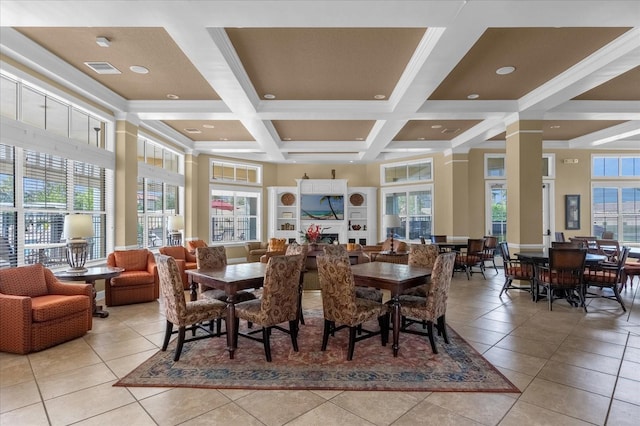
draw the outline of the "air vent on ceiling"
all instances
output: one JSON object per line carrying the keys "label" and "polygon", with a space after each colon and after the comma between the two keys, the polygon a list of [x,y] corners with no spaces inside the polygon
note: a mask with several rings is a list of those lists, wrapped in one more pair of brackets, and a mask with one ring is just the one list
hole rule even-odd
{"label": "air vent on ceiling", "polygon": [[119,70],[109,63],[107,62],[85,62],[85,66],[86,65],[94,71],[99,74],[122,74]]}
{"label": "air vent on ceiling", "polygon": [[460,131],[460,128],[453,129],[447,128],[446,128],[441,131],[442,134],[451,134],[456,133]]}
{"label": "air vent on ceiling", "polygon": [[190,134],[201,134],[202,132],[202,131],[196,128],[185,128],[184,131]]}

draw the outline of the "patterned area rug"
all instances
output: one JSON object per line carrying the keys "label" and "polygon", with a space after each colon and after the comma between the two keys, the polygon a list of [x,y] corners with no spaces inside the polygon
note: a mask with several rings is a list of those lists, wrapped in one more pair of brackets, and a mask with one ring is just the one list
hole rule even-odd
{"label": "patterned area rug", "polygon": [[[379,335],[356,343],[353,361],[346,361],[348,329],[341,330],[331,337],[326,352],[321,351],[323,319],[320,312],[305,311],[306,325],[301,325],[298,342],[299,352],[294,352],[288,335],[275,329],[271,337],[273,362],[266,362],[262,344],[240,336],[234,360],[229,360],[225,337],[205,339],[185,344],[180,360],[174,363],[175,340],[165,352],[158,352],[118,382],[114,386],[143,387],[186,387],[230,389],[296,389],[353,390],[509,392],[520,391],[452,329],[448,327],[450,344],[446,345],[441,337],[436,340],[439,354],[433,355],[427,337],[404,333],[400,334],[400,350],[397,358],[393,357],[391,343],[382,348]],[[366,329],[377,330],[377,321],[366,325]]]}

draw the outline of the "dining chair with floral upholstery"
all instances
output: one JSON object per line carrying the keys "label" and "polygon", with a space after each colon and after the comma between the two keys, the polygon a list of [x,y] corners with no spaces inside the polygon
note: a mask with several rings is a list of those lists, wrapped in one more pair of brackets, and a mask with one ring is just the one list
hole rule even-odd
{"label": "dining chair with floral upholstery", "polygon": [[[330,256],[325,254],[317,257],[317,260],[322,297],[324,320],[323,340],[321,350],[325,351],[328,344],[329,335],[345,328],[349,328],[349,340],[347,356],[347,360],[352,360],[356,342],[380,334],[382,346],[386,346],[388,339],[389,324],[388,309],[386,305],[371,300],[356,297],[355,282],[349,259],[342,256]],[[380,330],[376,332],[367,330],[359,327],[364,323],[375,318],[378,319]],[[355,337],[360,328],[362,334]]]}
{"label": "dining chair with floral upholstery", "polygon": [[[431,276],[431,281],[426,298],[422,297],[406,295],[400,295],[401,314],[403,319],[401,331],[413,334],[428,336],[433,353],[437,354],[438,352],[436,347],[433,327],[435,323],[438,335],[442,335],[446,344],[449,343],[446,327],[446,322],[445,317],[449,290],[452,277],[456,254],[455,252],[439,254],[433,266]],[[427,332],[410,328],[412,324],[421,323],[426,320]]]}
{"label": "dining chair with floral upholstery", "polygon": [[[201,326],[201,323],[219,320],[226,317],[227,312],[226,303],[213,299],[204,299],[186,302],[181,273],[174,258],[166,255],[158,255],[157,266],[161,293],[164,299],[166,322],[166,327],[162,351],[166,351],[172,334],[178,333],[178,337],[175,354],[174,361],[179,361],[184,343],[215,336],[212,332]],[[186,335],[187,330],[194,332],[192,337],[187,340]],[[203,330],[205,334],[194,335],[197,328]],[[178,331],[173,331],[173,325],[178,326]]]}
{"label": "dining chair with floral upholstery", "polygon": [[[226,250],[224,246],[212,246],[208,247],[200,247],[196,248],[196,260],[197,268],[206,270],[213,269],[219,269],[224,268],[227,264]],[[199,290],[198,288],[199,297],[219,300],[226,303],[228,298],[227,294],[224,290],[211,288],[199,283]],[[235,295],[235,302],[238,303],[249,300],[254,300],[258,296],[252,292],[242,291],[238,291]],[[220,333],[221,327],[221,321],[219,318],[216,322],[218,333]]]}
{"label": "dining chair with floral upholstery", "polygon": [[288,245],[284,255],[288,256],[295,255],[300,255],[300,264],[299,285],[298,294],[299,294],[298,317],[298,322],[304,325],[304,319],[302,307],[302,300],[304,285],[304,274],[306,270],[306,260],[308,249],[308,245],[301,245],[296,242],[292,242],[292,243]]}
{"label": "dining chair with floral upholstery", "polygon": [[[356,293],[356,297],[371,300],[380,303],[382,302],[383,295],[381,291],[375,288],[364,286],[356,286],[355,289]],[[345,247],[341,245],[335,245],[329,244],[324,246],[323,251],[325,255],[341,257],[345,259],[350,263],[350,259],[347,251]]]}
{"label": "dining chair with floral upholstery", "polygon": [[[270,342],[270,336],[273,328],[290,334],[293,350],[298,353],[297,335],[298,331],[299,281],[302,254],[295,255],[275,256],[269,259],[265,274],[262,298],[246,301],[235,305],[236,322],[240,319],[245,319],[250,323],[258,325],[262,328],[242,335],[250,339],[262,342],[264,346],[265,356],[268,362],[272,361]],[[283,322],[289,322],[289,330],[280,326]],[[236,323],[236,334],[234,338],[237,347],[238,329],[238,323]],[[263,333],[261,338],[253,336],[258,332]]]}
{"label": "dining chair with floral upholstery", "polygon": [[[417,266],[432,269],[437,258],[440,252],[438,246],[433,244],[424,245],[420,244],[414,244],[410,246],[408,262],[408,266]],[[405,295],[410,295],[422,297],[426,297],[429,289],[429,282],[421,285],[407,289],[402,293]]]}

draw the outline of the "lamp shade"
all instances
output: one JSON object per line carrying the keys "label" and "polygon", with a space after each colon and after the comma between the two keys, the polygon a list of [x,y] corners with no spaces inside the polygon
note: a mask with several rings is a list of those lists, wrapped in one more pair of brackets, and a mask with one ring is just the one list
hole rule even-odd
{"label": "lamp shade", "polygon": [[384,215],[383,220],[383,226],[385,229],[390,228],[396,228],[401,226],[400,216],[391,214],[389,215]]}
{"label": "lamp shade", "polygon": [[64,217],[63,235],[67,239],[75,239],[79,238],[92,237],[94,236],[94,232],[92,220],[92,216],[84,214],[70,214]]}
{"label": "lamp shade", "polygon": [[184,228],[184,221],[183,216],[179,215],[173,215],[175,216],[170,216],[168,219],[168,227],[169,231],[176,231],[180,230]]}

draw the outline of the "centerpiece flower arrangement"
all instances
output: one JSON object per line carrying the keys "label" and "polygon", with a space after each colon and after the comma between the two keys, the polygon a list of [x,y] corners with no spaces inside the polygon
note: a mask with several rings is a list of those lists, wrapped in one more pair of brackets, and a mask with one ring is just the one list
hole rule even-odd
{"label": "centerpiece flower arrangement", "polygon": [[315,244],[319,242],[322,234],[323,228],[319,225],[312,224],[304,231],[300,231],[303,240],[311,244]]}

